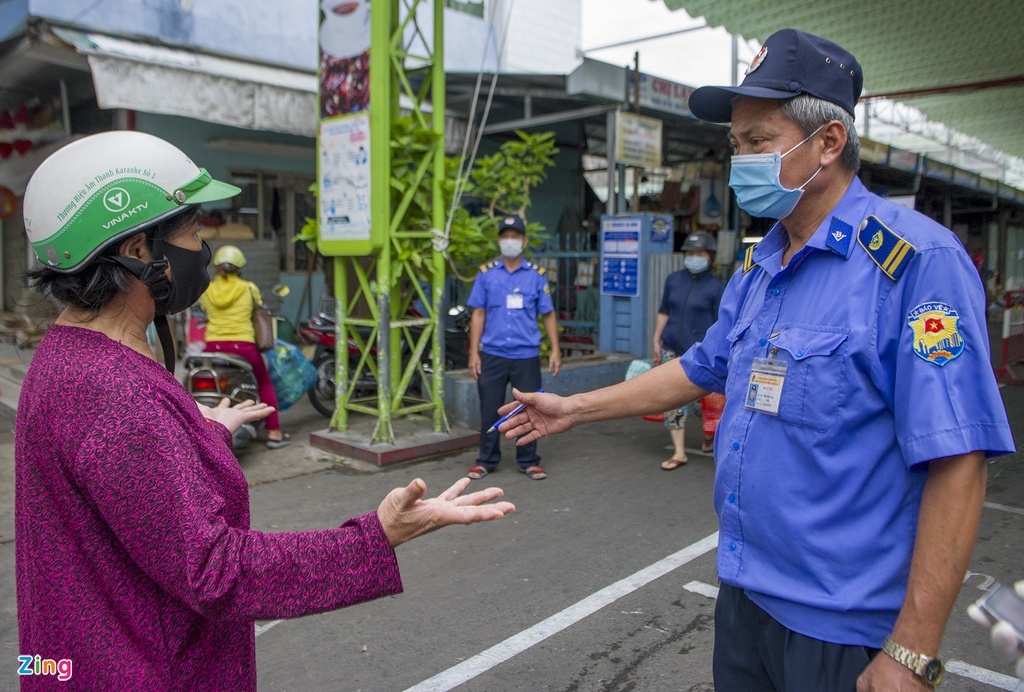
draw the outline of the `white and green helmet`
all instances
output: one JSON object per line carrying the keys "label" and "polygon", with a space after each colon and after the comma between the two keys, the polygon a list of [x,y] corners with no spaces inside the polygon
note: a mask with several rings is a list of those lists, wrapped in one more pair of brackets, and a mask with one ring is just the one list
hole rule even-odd
{"label": "white and green helmet", "polygon": [[84,137],[59,149],[40,165],[28,183],[23,202],[25,229],[39,261],[48,267],[61,272],[77,272],[111,244],[174,215],[187,206],[230,198],[239,193],[240,188],[212,179],[206,170],[198,167],[180,150],[160,138],[136,131],[112,131]]}

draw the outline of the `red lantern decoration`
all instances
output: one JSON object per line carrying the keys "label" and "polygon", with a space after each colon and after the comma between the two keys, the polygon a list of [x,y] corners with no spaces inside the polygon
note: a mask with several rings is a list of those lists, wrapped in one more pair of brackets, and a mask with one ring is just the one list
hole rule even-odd
{"label": "red lantern decoration", "polygon": [[27,128],[31,122],[30,113],[26,105],[23,103],[16,108],[13,118],[14,124],[23,126]]}

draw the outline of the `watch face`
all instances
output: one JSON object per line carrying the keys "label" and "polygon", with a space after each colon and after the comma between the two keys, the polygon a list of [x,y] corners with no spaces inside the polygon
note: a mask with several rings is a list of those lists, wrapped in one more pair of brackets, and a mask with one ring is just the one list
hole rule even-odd
{"label": "watch face", "polygon": [[944,668],[941,662],[937,658],[933,658],[926,663],[922,672],[922,678],[929,684],[934,687],[942,681],[944,674]]}

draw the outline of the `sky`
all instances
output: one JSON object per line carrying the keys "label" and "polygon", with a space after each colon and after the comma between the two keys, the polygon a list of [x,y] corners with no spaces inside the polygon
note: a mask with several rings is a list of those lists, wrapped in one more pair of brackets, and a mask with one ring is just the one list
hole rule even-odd
{"label": "sky", "polygon": [[[651,36],[704,24],[704,19],[693,19],[683,11],[669,11],[662,0],[582,0],[582,48],[587,57],[618,65],[632,65],[635,52],[639,51],[640,71],[692,86],[730,83],[731,38],[723,28],[703,28],[691,32],[637,42],[618,47],[599,50],[589,49],[631,39]],[[739,60],[744,70],[759,46],[740,41]]]}

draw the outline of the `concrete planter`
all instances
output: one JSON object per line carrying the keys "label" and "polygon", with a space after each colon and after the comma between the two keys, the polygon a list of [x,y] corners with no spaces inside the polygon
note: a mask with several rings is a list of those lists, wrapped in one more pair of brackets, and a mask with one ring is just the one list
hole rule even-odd
{"label": "concrete planter", "polygon": [[[627,354],[599,354],[564,360],[558,377],[553,379],[547,369],[542,369],[542,386],[547,391],[561,395],[568,395],[593,390],[623,381],[629,364],[634,357]],[[476,381],[466,369],[446,373],[444,402],[450,424],[476,430],[480,428],[480,407]],[[511,400],[510,387],[505,398]]]}

